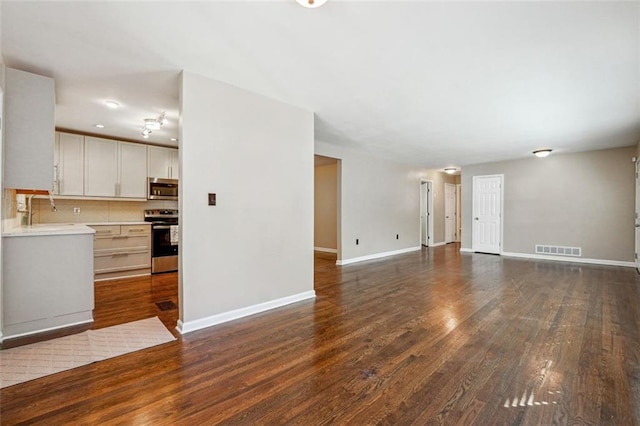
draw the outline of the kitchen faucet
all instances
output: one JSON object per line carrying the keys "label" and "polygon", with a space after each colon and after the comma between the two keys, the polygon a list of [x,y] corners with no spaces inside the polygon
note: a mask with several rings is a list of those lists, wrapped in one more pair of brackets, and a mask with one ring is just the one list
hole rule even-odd
{"label": "kitchen faucet", "polygon": [[[27,199],[27,225],[31,227],[32,223],[33,215],[35,214],[32,210],[32,202],[33,198],[38,194],[30,194]],[[48,195],[52,212],[56,212],[57,210],[51,191],[48,191]]]}

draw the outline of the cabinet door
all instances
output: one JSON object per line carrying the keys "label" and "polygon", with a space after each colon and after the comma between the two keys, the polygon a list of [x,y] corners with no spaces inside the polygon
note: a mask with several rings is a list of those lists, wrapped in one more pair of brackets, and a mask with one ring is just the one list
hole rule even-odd
{"label": "cabinet door", "polygon": [[3,113],[4,137],[3,141],[4,151],[4,174],[3,187],[8,188],[47,190],[52,190],[52,167],[54,144],[54,79],[9,68],[5,68],[4,79],[4,102]]}
{"label": "cabinet door", "polygon": [[170,159],[170,177],[173,179],[179,179],[179,157],[178,150],[174,149],[169,149]]}
{"label": "cabinet door", "polygon": [[147,148],[145,145],[123,142],[119,142],[119,182],[117,195],[120,197],[137,198],[146,198],[147,174]]}
{"label": "cabinet door", "polygon": [[170,150],[166,148],[152,146],[148,146],[148,177],[163,178],[170,178],[170,163],[171,159],[170,154]]}
{"label": "cabinet door", "polygon": [[116,197],[117,175],[118,168],[117,163],[118,142],[110,140],[89,137],[85,137],[85,151],[84,196],[97,196]]}
{"label": "cabinet door", "polygon": [[82,196],[84,189],[84,136],[64,133],[57,133],[56,136],[55,156],[56,160],[54,164],[55,182],[56,194],[63,195]]}

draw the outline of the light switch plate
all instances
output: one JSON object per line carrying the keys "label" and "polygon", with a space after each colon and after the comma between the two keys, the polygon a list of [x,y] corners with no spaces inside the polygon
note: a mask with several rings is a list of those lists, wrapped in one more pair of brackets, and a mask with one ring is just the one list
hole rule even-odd
{"label": "light switch plate", "polygon": [[216,194],[214,193],[209,193],[208,196],[208,205],[213,206],[217,205],[216,204]]}

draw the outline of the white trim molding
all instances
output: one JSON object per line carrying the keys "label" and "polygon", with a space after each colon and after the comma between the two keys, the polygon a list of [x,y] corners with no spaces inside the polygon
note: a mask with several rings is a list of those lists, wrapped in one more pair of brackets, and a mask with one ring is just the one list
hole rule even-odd
{"label": "white trim molding", "polygon": [[502,255],[506,257],[511,257],[532,259],[539,260],[547,260],[563,262],[576,263],[595,264],[600,265],[613,266],[630,267],[635,268],[635,263],[633,262],[611,260],[583,258],[575,257],[565,257],[535,254],[508,252],[502,252]]}
{"label": "white trim molding", "polygon": [[322,252],[331,253],[337,254],[337,249],[321,247],[314,247],[314,251]]}
{"label": "white trim molding", "polygon": [[447,244],[446,242],[442,241],[443,242],[434,243],[428,246],[429,247],[436,247],[443,246]]}
{"label": "white trim molding", "polygon": [[415,247],[411,247],[403,249],[386,252],[378,253],[354,258],[339,260],[336,261],[336,265],[341,266],[354,263],[359,262],[381,258],[421,250],[422,245]]}
{"label": "white trim molding", "polygon": [[316,298],[315,290],[305,292],[296,294],[282,298],[238,309],[191,321],[183,322],[179,319],[177,324],[176,329],[180,334],[183,334],[220,324],[245,317],[305,300]]}
{"label": "white trim molding", "polygon": [[472,249],[468,248],[462,248],[461,246],[460,251],[460,252],[467,253],[474,253],[474,251]]}

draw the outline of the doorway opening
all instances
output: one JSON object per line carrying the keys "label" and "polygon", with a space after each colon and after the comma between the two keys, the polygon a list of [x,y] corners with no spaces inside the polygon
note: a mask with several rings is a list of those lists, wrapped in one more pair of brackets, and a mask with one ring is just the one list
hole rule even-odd
{"label": "doorway opening", "polygon": [[314,253],[323,257],[336,260],[341,258],[341,243],[340,200],[341,176],[341,163],[339,159],[318,155],[314,155]]}
{"label": "doorway opening", "polygon": [[433,208],[434,204],[433,199],[433,181],[429,180],[421,179],[420,184],[420,240],[422,246],[429,247],[433,245]]}

